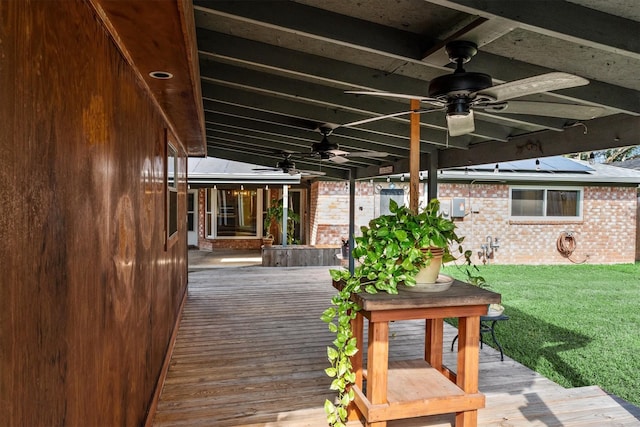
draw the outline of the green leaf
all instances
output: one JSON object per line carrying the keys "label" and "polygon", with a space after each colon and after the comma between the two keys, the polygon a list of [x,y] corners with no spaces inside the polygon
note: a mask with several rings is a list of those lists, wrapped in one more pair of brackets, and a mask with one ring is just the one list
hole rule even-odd
{"label": "green leaf", "polygon": [[405,270],[406,270],[410,271],[415,269],[411,258],[407,258],[402,262],[401,267]]}
{"label": "green leaf", "polygon": [[339,355],[338,351],[332,347],[327,347],[327,356],[330,361],[332,361],[336,359]]}
{"label": "green leaf", "polygon": [[377,289],[372,285],[368,285],[365,287],[365,291],[370,294],[375,294],[377,293]]}
{"label": "green leaf", "polygon": [[347,414],[347,409],[343,407],[338,407],[338,416],[343,420],[345,420],[347,418],[348,412]]}
{"label": "green leaf", "polygon": [[335,368],[331,367],[327,368],[325,370],[326,375],[333,378],[334,377],[336,376],[337,372]]}
{"label": "green leaf", "polygon": [[386,227],[381,227],[383,228],[379,228],[376,232],[376,237],[380,238],[385,237],[389,235],[389,229]]}
{"label": "green leaf", "polygon": [[347,406],[348,406],[352,399],[350,397],[350,393],[346,393],[341,397],[340,402],[340,404],[346,407]]}
{"label": "green leaf", "polygon": [[408,235],[406,231],[402,230],[394,230],[394,234],[397,240],[398,239],[400,241],[405,241],[408,239]]}
{"label": "green leaf", "polygon": [[333,321],[333,320],[336,315],[336,309],[333,307],[328,307],[323,313],[321,317],[321,318],[325,323],[329,323]]}
{"label": "green leaf", "polygon": [[349,367],[347,363],[343,362],[338,365],[337,375],[339,376],[343,376],[347,371]]}
{"label": "green leaf", "polygon": [[332,390],[336,390],[341,391],[345,389],[345,380],[342,378],[337,378],[333,380],[330,386],[331,391]]}
{"label": "green leaf", "polygon": [[326,414],[333,414],[336,409],[335,405],[330,401],[331,400],[326,399],[324,405],[324,409]]}

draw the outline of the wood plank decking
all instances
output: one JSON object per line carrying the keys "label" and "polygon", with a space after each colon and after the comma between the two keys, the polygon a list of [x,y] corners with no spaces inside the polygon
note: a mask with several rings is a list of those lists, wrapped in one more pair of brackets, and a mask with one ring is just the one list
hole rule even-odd
{"label": "wood plank decking", "polygon": [[[314,427],[326,426],[323,409],[324,399],[333,397],[328,388],[330,380],[322,370],[327,366],[326,346],[333,338],[319,317],[335,291],[331,285],[327,267],[281,268],[243,267],[194,271],[189,274],[189,293],[170,366],[153,423],[155,427],[173,426]],[[486,408],[479,411],[479,426],[640,426],[640,421],[598,387],[565,389],[508,358],[501,362],[498,352],[485,345],[480,354],[480,389],[486,396]],[[423,347],[424,321],[394,322],[390,328],[390,359],[414,359],[421,356]],[[453,427],[453,417],[447,415],[389,422],[389,427]],[[455,352],[450,352],[447,346],[456,334],[456,328],[445,325],[445,363],[455,368]],[[350,422],[349,427],[359,427],[360,422]]]}

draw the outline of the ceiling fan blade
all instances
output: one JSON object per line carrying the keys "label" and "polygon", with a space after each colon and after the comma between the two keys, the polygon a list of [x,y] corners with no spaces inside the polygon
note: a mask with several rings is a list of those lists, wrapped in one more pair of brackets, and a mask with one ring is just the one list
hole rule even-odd
{"label": "ceiling fan blade", "polygon": [[332,156],[334,157],[330,157],[328,160],[335,163],[342,164],[348,162],[348,159],[344,158],[346,157],[336,156]]}
{"label": "ceiling fan blade", "polygon": [[556,117],[580,120],[589,120],[599,116],[604,112],[604,108],[595,106],[589,106],[569,104],[521,101],[508,101],[510,102],[493,106],[490,103],[483,111],[496,113],[525,114],[552,117]]}
{"label": "ceiling fan blade", "polygon": [[418,100],[422,102],[435,103],[439,106],[444,105],[441,101],[435,98],[416,95],[397,93],[388,92],[370,91],[346,91],[343,93],[349,94],[375,96],[391,98],[396,98],[414,100]]}
{"label": "ceiling fan blade", "polygon": [[475,93],[479,96],[485,95],[498,101],[506,100],[533,94],[552,91],[585,85],[589,83],[588,79],[566,73],[558,72],[554,72],[505,83],[485,89]]}
{"label": "ceiling fan blade", "polygon": [[296,171],[302,175],[309,176],[323,176],[327,174],[325,172],[308,170],[298,170]]}
{"label": "ceiling fan blade", "polygon": [[379,116],[348,123],[341,125],[341,127],[351,127],[372,122],[389,118],[396,117],[413,113],[422,113],[434,111],[442,111],[444,108],[437,108],[435,109],[427,109],[409,110],[390,114]]}
{"label": "ceiling fan blade", "polygon": [[339,149],[335,149],[331,150],[328,150],[327,153],[330,153],[336,156],[342,156],[349,155],[349,152],[344,151]]}
{"label": "ceiling fan blade", "polygon": [[446,116],[449,134],[451,137],[459,136],[471,133],[475,130],[474,117],[473,111],[470,111],[469,114],[463,115],[448,115]]}
{"label": "ceiling fan blade", "polygon": [[361,152],[351,152],[344,154],[343,155],[343,156],[350,157],[355,157],[376,158],[380,158],[389,156],[389,153],[384,152],[368,151],[363,151]]}

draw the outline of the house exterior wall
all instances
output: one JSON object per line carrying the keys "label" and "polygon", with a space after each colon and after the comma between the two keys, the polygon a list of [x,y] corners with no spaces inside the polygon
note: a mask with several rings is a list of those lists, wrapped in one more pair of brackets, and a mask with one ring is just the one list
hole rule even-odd
{"label": "house exterior wall", "polygon": [[[637,200],[636,187],[597,186],[584,186],[583,217],[581,221],[524,221],[511,219],[509,213],[509,185],[496,183],[440,183],[438,187],[439,199],[443,207],[448,207],[452,198],[464,198],[466,205],[467,216],[455,220],[460,235],[465,237],[464,248],[474,252],[473,260],[480,265],[484,261],[476,255],[488,237],[498,238],[499,247],[492,258],[485,262],[500,264],[562,264],[574,262],[584,262],[601,264],[634,262],[636,258],[636,230]],[[315,220],[318,231],[314,244],[338,244],[341,237],[346,237],[348,232],[348,192],[343,183],[323,182],[318,184],[318,208]],[[367,224],[370,219],[379,215],[379,198],[371,182],[359,182],[356,194],[356,234],[359,235],[359,226]],[[563,257],[556,248],[561,233],[572,231],[577,246],[569,258]],[[395,182],[396,189],[403,186],[403,182]],[[375,183],[387,187],[388,183]],[[420,186],[421,197],[425,190]]]}
{"label": "house exterior wall", "polygon": [[[167,125],[132,68],[127,64],[87,2],[7,1],[1,2],[0,101],[0,193],[2,240],[0,254],[0,426],[143,426],[155,391],[187,285],[186,222],[179,220],[177,236],[171,241],[166,239],[165,138]],[[178,162],[178,219],[186,213],[186,159],[181,142],[175,140]]]}
{"label": "house exterior wall", "polygon": [[640,194],[637,195],[638,199],[636,213],[636,261],[640,261]]}

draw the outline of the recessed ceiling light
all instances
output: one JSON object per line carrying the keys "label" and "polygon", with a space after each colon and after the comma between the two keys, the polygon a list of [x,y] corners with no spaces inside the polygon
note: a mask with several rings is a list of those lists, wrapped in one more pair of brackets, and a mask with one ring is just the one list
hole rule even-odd
{"label": "recessed ceiling light", "polygon": [[149,74],[152,78],[164,80],[165,79],[169,79],[173,78],[173,74],[170,73],[165,71],[154,71],[149,73]]}

